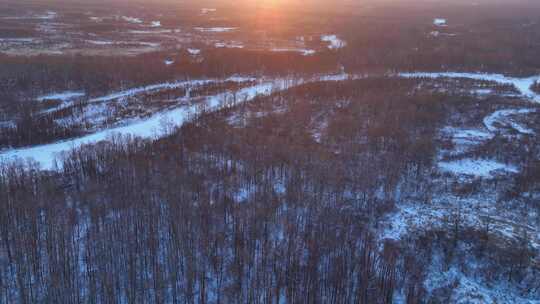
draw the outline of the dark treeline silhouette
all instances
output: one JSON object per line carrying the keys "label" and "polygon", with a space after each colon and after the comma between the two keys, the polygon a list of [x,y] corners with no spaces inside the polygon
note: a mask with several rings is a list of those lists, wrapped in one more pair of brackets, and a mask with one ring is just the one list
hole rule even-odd
{"label": "dark treeline silhouette", "polygon": [[[448,110],[448,98],[440,95],[436,103],[432,94],[409,94],[416,80],[371,79],[339,83],[313,83],[257,100],[252,104],[206,114],[167,137],[153,143],[131,138],[111,138],[110,142],[80,148],[64,155],[57,172],[42,172],[31,161],[2,166],[0,171],[0,301],[7,303],[81,303],[392,303],[395,294],[401,294],[407,303],[424,303],[429,301],[423,282],[434,250],[444,250],[447,263],[458,258],[457,241],[478,244],[477,231],[460,231],[458,222],[449,220],[448,226],[456,229],[435,229],[427,234],[399,242],[378,240],[373,232],[384,216],[394,209],[397,197],[429,197],[433,161],[436,155],[435,135]],[[517,251],[505,251],[493,240],[485,238],[483,256],[498,263],[487,272],[493,275],[504,272],[511,280],[520,281],[529,270],[535,255],[524,245]]]}
{"label": "dark treeline silhouette", "polygon": [[53,141],[70,138],[84,134],[84,125],[80,124],[78,125],[62,126],[55,122],[55,118],[62,118],[58,115],[67,116],[73,113],[73,109],[64,110],[63,113],[52,115],[43,115],[38,113],[35,102],[27,101],[24,102],[18,102],[18,111],[19,115],[12,119],[10,124],[0,127],[0,149],[8,147],[16,147],[47,143]]}
{"label": "dark treeline silhouette", "polygon": [[[65,55],[60,56],[48,55],[35,56],[31,57],[0,55],[0,63],[3,67],[0,72],[0,91],[5,99],[9,96],[16,98],[22,95],[31,98],[44,94],[67,90],[82,90],[91,96],[97,96],[125,88],[168,81],[175,79],[184,79],[210,77],[222,77],[238,74],[288,75],[294,73],[302,74],[311,73],[320,73],[336,70],[336,60],[335,55],[327,54],[326,58],[303,56],[293,53],[279,53],[243,50],[213,49],[204,49],[204,61],[199,61],[189,56],[188,52],[178,51],[168,51],[151,53],[134,56],[99,56]],[[173,65],[167,67],[163,62],[164,58],[177,59]],[[0,105],[4,105],[6,100],[0,100]]]}

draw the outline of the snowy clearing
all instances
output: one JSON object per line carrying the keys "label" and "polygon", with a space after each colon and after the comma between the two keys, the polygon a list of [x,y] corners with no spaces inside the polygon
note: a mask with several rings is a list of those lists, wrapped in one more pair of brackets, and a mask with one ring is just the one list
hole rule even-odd
{"label": "snowy clearing", "polygon": [[464,159],[460,159],[462,160],[450,161],[448,162],[442,161],[438,163],[439,168],[441,171],[451,173],[457,175],[465,175],[488,178],[493,177],[493,174],[497,172],[497,171],[513,173],[517,173],[519,172],[517,168],[513,166],[500,163],[496,161],[492,160]]}

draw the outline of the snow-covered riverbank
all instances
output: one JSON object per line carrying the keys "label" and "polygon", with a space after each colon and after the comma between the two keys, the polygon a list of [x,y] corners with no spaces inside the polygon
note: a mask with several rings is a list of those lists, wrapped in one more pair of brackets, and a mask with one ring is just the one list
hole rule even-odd
{"label": "snow-covered riverbank", "polygon": [[[263,96],[309,82],[322,81],[342,81],[352,76],[345,74],[337,74],[335,75],[326,75],[305,79],[286,79],[288,78],[258,80],[257,84],[237,90],[205,97],[203,102],[191,105],[183,106],[170,110],[157,113],[145,119],[141,119],[124,126],[115,127],[81,137],[48,144],[3,151],[0,155],[0,160],[7,161],[12,161],[16,159],[33,159],[39,163],[43,169],[55,169],[55,159],[62,153],[85,144],[90,144],[109,139],[114,135],[130,135],[150,139],[158,138],[166,134],[166,130],[172,126],[177,127],[201,114],[203,110],[207,112],[217,110],[224,106],[237,104],[250,101],[259,96]],[[134,88],[93,99],[94,102],[104,102],[127,96],[150,92],[161,89],[181,87],[190,84],[201,84],[213,82],[219,82],[214,80],[196,80],[189,82],[179,82],[159,84],[138,88]],[[246,77],[231,77],[221,81],[232,81],[239,82],[254,81],[254,78]]]}

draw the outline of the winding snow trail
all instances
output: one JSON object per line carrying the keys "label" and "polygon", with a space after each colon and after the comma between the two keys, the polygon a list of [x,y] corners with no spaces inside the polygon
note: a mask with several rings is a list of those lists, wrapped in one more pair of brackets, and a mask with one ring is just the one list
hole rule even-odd
{"label": "winding snow trail", "polygon": [[[38,162],[42,169],[53,170],[58,156],[65,152],[86,144],[91,144],[110,139],[114,135],[129,135],[149,139],[155,139],[167,134],[166,129],[171,126],[180,126],[204,112],[215,111],[225,106],[231,106],[250,101],[259,96],[268,96],[274,92],[281,91],[310,82],[325,81],[342,81],[352,77],[347,74],[339,74],[335,75],[327,75],[306,79],[288,79],[284,78],[265,80],[260,80],[257,84],[237,90],[206,97],[202,101],[192,105],[183,106],[170,110],[157,113],[149,117],[124,126],[111,128],[81,137],[49,144],[10,150],[0,152],[0,162],[13,161],[17,159],[32,159]],[[157,90],[165,88],[173,88],[187,85],[186,81],[173,83],[159,84],[140,88],[136,88],[93,99],[92,101],[109,101],[119,98]],[[240,77],[233,77],[223,80],[241,82],[256,79]],[[196,81],[199,85],[211,82],[207,80]]]}
{"label": "winding snow trail", "polygon": [[497,124],[507,126],[515,130],[520,133],[529,135],[533,135],[536,133],[530,129],[523,126],[517,122],[513,121],[509,116],[519,115],[523,115],[535,112],[534,109],[526,109],[513,109],[499,110],[485,117],[483,121],[485,126],[490,132],[495,133],[498,131],[499,127],[497,127]]}

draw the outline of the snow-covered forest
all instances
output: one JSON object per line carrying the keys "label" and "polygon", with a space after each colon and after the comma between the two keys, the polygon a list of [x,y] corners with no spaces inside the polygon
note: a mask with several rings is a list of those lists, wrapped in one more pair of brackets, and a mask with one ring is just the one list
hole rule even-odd
{"label": "snow-covered forest", "polygon": [[255,5],[245,0],[240,9],[226,2],[133,4],[120,1],[77,3],[23,3],[0,0],[0,303],[509,303],[540,303],[540,63],[539,59],[540,7],[535,3],[480,0],[474,5],[462,0],[449,4],[412,0],[358,4],[318,1],[270,1]]}

